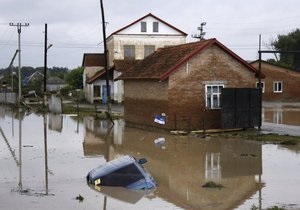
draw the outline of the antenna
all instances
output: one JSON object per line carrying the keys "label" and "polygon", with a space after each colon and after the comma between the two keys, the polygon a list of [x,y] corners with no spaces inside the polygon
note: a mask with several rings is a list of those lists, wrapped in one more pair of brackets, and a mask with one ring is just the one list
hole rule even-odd
{"label": "antenna", "polygon": [[200,33],[198,34],[196,34],[192,35],[192,38],[196,38],[200,40],[200,41],[203,40],[204,40],[204,35],[207,33],[203,31],[203,26],[207,25],[206,24],[206,22],[203,22],[199,25],[201,26],[196,29],[198,29]]}

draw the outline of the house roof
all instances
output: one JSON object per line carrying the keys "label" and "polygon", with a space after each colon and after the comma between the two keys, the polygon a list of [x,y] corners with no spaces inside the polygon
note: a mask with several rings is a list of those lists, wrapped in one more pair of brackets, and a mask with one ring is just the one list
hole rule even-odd
{"label": "house roof", "polygon": [[157,51],[150,55],[127,71],[125,72],[119,77],[116,79],[124,79],[122,80],[131,79],[157,79],[161,81],[166,79],[175,71],[189,60],[199,53],[201,53],[212,45],[216,45],[251,71],[257,75],[258,73],[257,69],[256,69],[215,39],[209,39],[196,42],[162,48],[158,49]]}
{"label": "house roof", "polygon": [[165,24],[181,34],[185,36],[187,36],[187,34],[179,29],[170,24],[156,16],[150,13],[140,18],[126,26],[112,33],[108,38],[109,38],[113,35],[117,34],[127,28],[128,28],[133,25],[150,16],[151,17],[152,17]]}
{"label": "house roof", "polygon": [[[281,69],[284,70],[290,71],[293,72],[300,73],[300,71],[296,70],[286,67],[276,64],[271,63],[263,60],[261,60],[261,64],[263,64],[276,67]],[[259,60],[257,60],[249,62],[251,65],[259,64]]]}
{"label": "house roof", "polygon": [[142,60],[128,59],[120,60],[116,59],[115,61],[114,59],[114,67],[113,67],[116,71],[123,72],[129,69],[141,61]]}
{"label": "house roof", "polygon": [[104,60],[104,54],[100,53],[84,53],[82,65],[83,67],[94,66],[103,66],[105,65]]}
{"label": "house roof", "polygon": [[66,84],[66,82],[62,79],[58,77],[54,76],[47,79],[47,84],[49,85],[53,85]]}

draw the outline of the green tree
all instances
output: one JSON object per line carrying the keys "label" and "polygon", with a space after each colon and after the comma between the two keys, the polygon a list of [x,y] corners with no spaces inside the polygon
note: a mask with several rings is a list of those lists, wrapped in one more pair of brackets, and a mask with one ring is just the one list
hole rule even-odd
{"label": "green tree", "polygon": [[68,74],[66,76],[66,80],[70,86],[71,86],[75,89],[82,89],[83,87],[83,68],[81,67],[77,67],[79,68],[76,68],[68,72]]}
{"label": "green tree", "polygon": [[[300,30],[298,29],[297,29],[285,35],[279,35],[277,36],[277,40],[271,42],[271,46],[276,50],[281,51],[300,51]],[[279,56],[279,60],[273,60],[273,63],[283,66],[291,68],[296,70],[300,70],[300,53],[280,53]]]}

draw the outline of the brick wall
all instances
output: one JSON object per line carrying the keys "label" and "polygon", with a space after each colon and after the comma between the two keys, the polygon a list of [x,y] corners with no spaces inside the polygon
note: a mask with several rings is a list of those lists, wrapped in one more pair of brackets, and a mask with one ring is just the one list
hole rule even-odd
{"label": "brick wall", "polygon": [[[224,83],[225,87],[255,87],[256,80],[254,73],[217,47],[213,46],[191,59],[171,75],[166,81],[162,82],[151,80],[141,80],[137,81],[129,80],[125,80],[125,97],[124,108],[125,120],[129,122],[168,129],[172,129],[176,128],[185,130],[190,129],[195,130],[200,129],[221,128],[221,109],[205,110],[205,84],[212,84],[218,82]],[[155,115],[166,112],[167,118],[167,125],[162,126],[153,122]]]}
{"label": "brick wall", "polygon": [[[300,101],[300,72],[297,72],[290,70],[277,66],[268,64],[264,62],[262,62],[262,72],[266,77],[261,81],[264,82],[265,88],[264,87],[265,92],[263,94],[263,100],[266,101]],[[275,81],[281,81],[282,83],[283,88],[281,93],[275,93],[273,88],[274,82]],[[253,66],[258,69],[258,62],[254,62]]]}

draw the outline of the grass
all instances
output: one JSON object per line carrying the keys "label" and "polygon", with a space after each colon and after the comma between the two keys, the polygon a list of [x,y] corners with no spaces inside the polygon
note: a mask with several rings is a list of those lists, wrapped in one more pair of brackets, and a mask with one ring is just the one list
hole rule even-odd
{"label": "grass", "polygon": [[216,188],[220,189],[224,187],[223,185],[215,183],[216,182],[210,181],[206,183],[201,187],[206,188]]}
{"label": "grass", "polygon": [[271,134],[263,134],[258,131],[259,130],[250,129],[248,130],[240,131],[223,133],[217,134],[217,136],[227,138],[245,139],[248,140],[258,141],[266,143],[274,143],[286,145],[297,145],[300,141],[300,137],[287,135]]}

